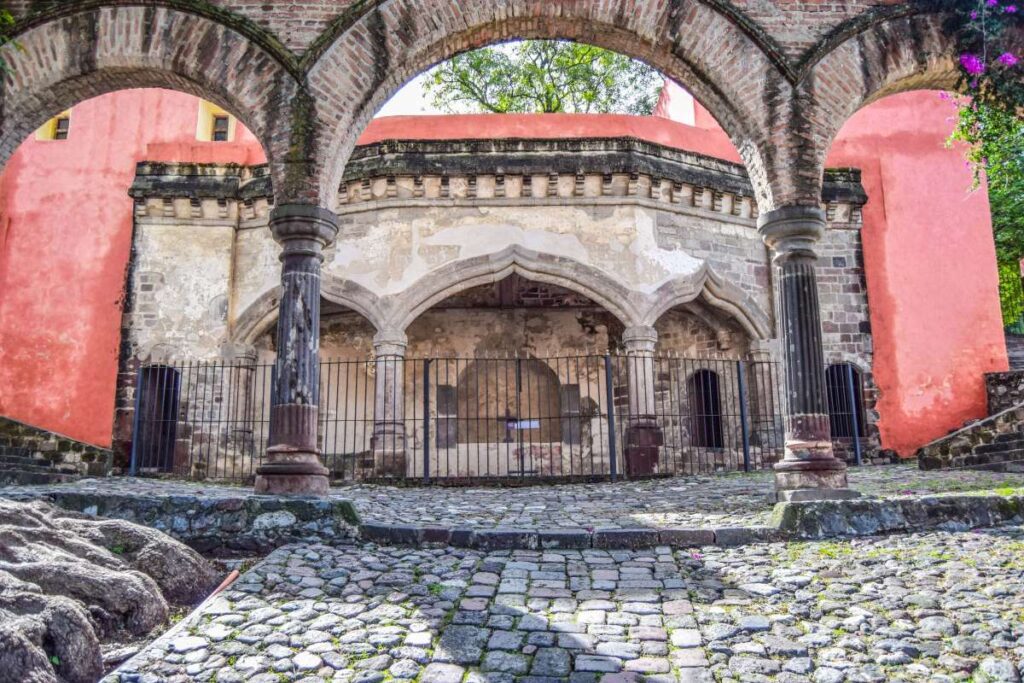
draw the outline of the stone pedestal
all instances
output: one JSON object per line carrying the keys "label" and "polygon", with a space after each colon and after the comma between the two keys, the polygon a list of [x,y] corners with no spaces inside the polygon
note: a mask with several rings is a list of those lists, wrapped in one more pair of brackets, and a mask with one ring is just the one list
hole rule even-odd
{"label": "stone pedestal", "polygon": [[833,456],[825,383],[819,304],[815,268],[817,256],[813,248],[825,229],[824,211],[816,207],[789,206],[763,214],[759,217],[759,229],[767,245],[773,250],[775,263],[781,271],[778,286],[780,309],[779,323],[783,345],[788,406],[784,459],[775,465],[776,496],[780,500],[802,500],[855,497],[856,493],[848,490],[845,463]]}
{"label": "stone pedestal", "polygon": [[391,330],[382,330],[374,337],[375,369],[375,402],[374,425],[371,443],[375,477],[402,478],[407,477],[407,456],[404,414],[405,402],[405,358],[407,339],[403,331]]}
{"label": "stone pedestal", "polygon": [[257,470],[255,488],[258,493],[310,495],[324,495],[329,491],[328,470],[320,462],[317,440],[319,383],[320,271],[324,247],[333,241],[337,233],[337,218],[332,212],[310,205],[281,205],[271,213],[271,229],[275,238],[282,246],[282,288],[277,335],[277,355],[271,401],[269,447],[264,462]]}
{"label": "stone pedestal", "polygon": [[660,449],[663,444],[663,435],[656,421],[655,372],[654,353],[658,337],[657,332],[652,326],[637,326],[624,329],[623,341],[626,352],[629,409],[624,437],[626,473],[630,478],[656,474]]}

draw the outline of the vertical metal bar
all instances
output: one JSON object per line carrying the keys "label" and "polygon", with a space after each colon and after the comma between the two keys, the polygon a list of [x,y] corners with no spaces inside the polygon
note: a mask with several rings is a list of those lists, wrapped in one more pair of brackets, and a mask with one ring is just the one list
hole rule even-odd
{"label": "vertical metal bar", "polygon": [[751,472],[750,436],[748,421],[747,398],[747,391],[745,373],[745,363],[741,360],[736,361],[737,383],[738,389],[743,452],[744,472]]}
{"label": "vertical metal bar", "polygon": [[606,385],[607,415],[607,419],[609,438],[610,477],[613,482],[617,480],[617,455],[615,422],[614,399],[611,357],[605,354],[604,358]]}
{"label": "vertical metal bar", "polygon": [[138,447],[138,443],[140,436],[140,428],[142,423],[140,411],[144,366],[140,366],[137,372],[135,393],[132,436],[129,473],[130,476],[136,476],[137,472]]}
{"label": "vertical metal bar", "polygon": [[848,399],[851,415],[852,434],[855,456],[855,461],[857,466],[862,466],[862,447],[859,434],[859,423],[858,406],[856,402],[856,394],[854,382],[853,364],[847,363],[846,368]]}
{"label": "vertical metal bar", "polygon": [[431,360],[428,358],[423,361],[423,459],[423,479],[424,483],[429,483],[430,479],[430,376],[430,370]]}

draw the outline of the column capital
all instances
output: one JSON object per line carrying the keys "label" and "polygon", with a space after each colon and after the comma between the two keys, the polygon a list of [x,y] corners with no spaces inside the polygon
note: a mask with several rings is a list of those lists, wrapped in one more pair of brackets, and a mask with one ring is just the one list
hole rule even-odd
{"label": "column capital", "polygon": [[270,214],[270,228],[275,240],[283,246],[282,260],[287,255],[299,255],[316,256],[322,260],[322,250],[334,241],[338,232],[338,218],[334,212],[314,205],[294,204],[278,205]]}
{"label": "column capital", "polygon": [[376,357],[393,356],[405,357],[408,341],[407,336],[404,331],[393,329],[382,329],[376,333],[373,339],[373,344],[374,352]]}
{"label": "column capital", "polygon": [[658,340],[658,334],[656,329],[652,326],[633,326],[625,328],[622,337],[627,354],[653,354]]}
{"label": "column capital", "polygon": [[758,229],[766,245],[774,251],[774,262],[783,262],[794,257],[816,259],[815,245],[823,235],[825,228],[825,213],[821,208],[814,206],[787,206],[761,214],[758,219]]}

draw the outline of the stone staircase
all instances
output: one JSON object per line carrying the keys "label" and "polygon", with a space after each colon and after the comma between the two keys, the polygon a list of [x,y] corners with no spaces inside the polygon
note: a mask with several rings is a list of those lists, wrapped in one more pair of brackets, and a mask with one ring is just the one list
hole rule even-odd
{"label": "stone staircase", "polygon": [[32,457],[27,449],[15,446],[5,446],[0,443],[0,486],[9,485],[35,485],[59,483],[77,480],[81,476],[76,468],[54,465],[51,461],[41,458]]}
{"label": "stone staircase", "polygon": [[0,417],[0,486],[15,485],[34,485],[60,483],[74,480],[86,474],[94,476],[106,474],[110,461],[110,451],[77,441],[70,438],[7,418]]}
{"label": "stone staircase", "polygon": [[1024,371],[1013,370],[1002,373],[989,373],[985,375],[989,416],[970,423],[922,447],[917,454],[920,469],[979,468],[1011,471],[1024,471]]}
{"label": "stone staircase", "polygon": [[1024,335],[1011,334],[1007,333],[1005,339],[1007,353],[1010,370],[1024,370]]}

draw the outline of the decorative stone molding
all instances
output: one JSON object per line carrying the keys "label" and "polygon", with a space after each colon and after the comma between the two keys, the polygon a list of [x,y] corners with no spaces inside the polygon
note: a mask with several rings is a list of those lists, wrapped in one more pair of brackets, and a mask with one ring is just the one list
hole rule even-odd
{"label": "decorative stone molding", "polygon": [[[573,140],[386,141],[358,148],[347,166],[339,196],[340,212],[368,203],[409,200],[486,201],[510,200],[523,201],[622,199],[647,200],[668,206],[723,215],[754,221],[759,215],[747,174],[741,165],[629,138]],[[860,223],[860,207],[867,201],[857,169],[827,171],[821,206],[841,223]]]}
{"label": "decorative stone molding", "polygon": [[[741,221],[757,221],[759,213],[748,176],[742,165],[630,138],[564,140],[386,141],[356,148],[339,189],[339,212],[362,210],[387,202],[500,202],[644,201],[665,208],[724,216]],[[251,166],[141,162],[131,189],[137,217],[250,221],[267,220],[273,207],[273,192],[267,165]],[[820,206],[830,225],[849,229],[860,227],[866,195],[857,169],[827,169]]]}

